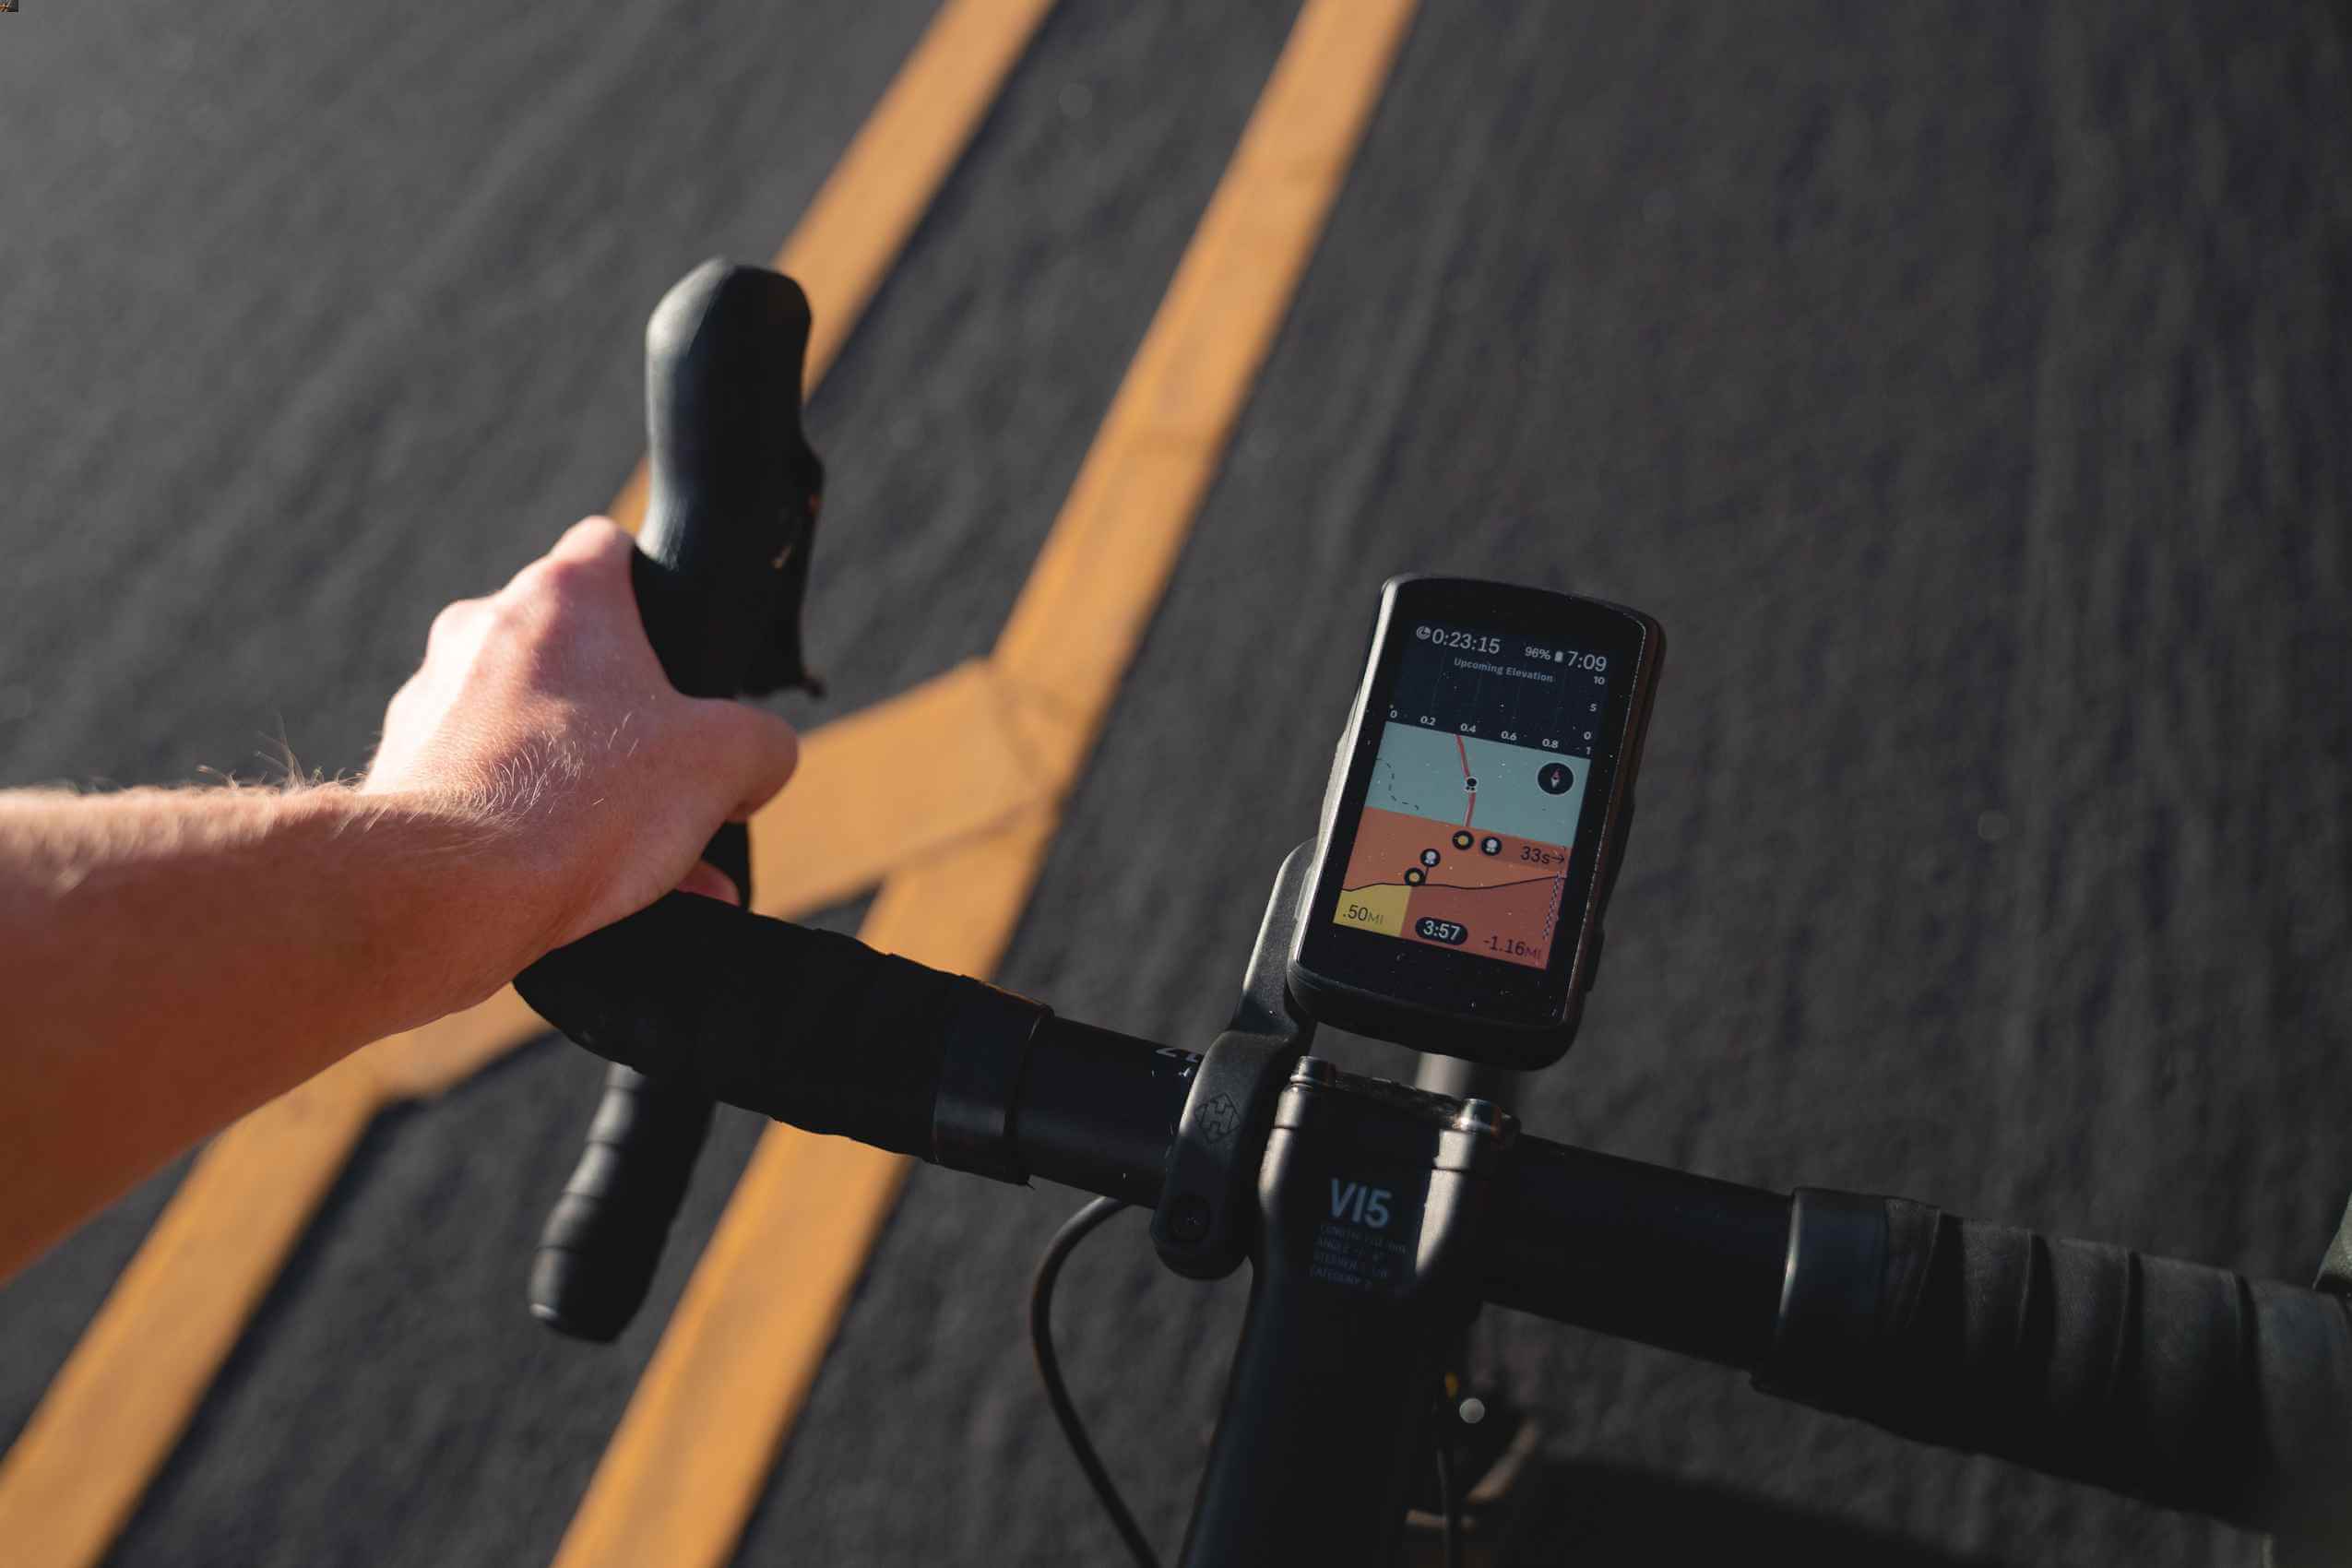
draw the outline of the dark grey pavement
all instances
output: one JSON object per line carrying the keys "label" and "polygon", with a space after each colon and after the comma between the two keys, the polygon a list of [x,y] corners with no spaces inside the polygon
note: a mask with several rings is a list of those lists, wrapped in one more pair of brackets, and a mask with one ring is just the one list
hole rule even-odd
{"label": "dark grey pavement", "polygon": [[[1749,1183],[1853,1186],[2295,1280],[2309,1277],[2352,1182],[2351,611],[2352,101],[2342,7],[1598,5],[1434,7],[1420,19],[1000,978],[1096,1023],[1196,1044],[1216,1026],[1279,854],[1307,829],[1378,579],[1408,568],[1529,577],[1645,606],[1672,641],[1606,969],[1575,1053],[1532,1087],[1534,1130]],[[612,493],[637,453],[638,330],[659,290],[706,253],[769,254],[921,29],[924,5],[535,6],[513,13],[30,3],[0,22],[1,784],[246,771],[280,729],[307,766],[354,768],[439,603],[487,588]],[[845,711],[990,644],[1282,41],[1287,6],[1124,7],[1067,0],[816,400],[812,426],[833,471],[810,636]],[[593,1097],[590,1064],[552,1043],[377,1127],[114,1557],[134,1564],[528,1563],[551,1552],[659,1329],[655,1311],[608,1352],[552,1341],[520,1310],[522,1262]],[[2252,1563],[2251,1538],[1773,1402],[1721,1370],[1499,1313],[1485,1333],[1548,1425],[1550,1561],[1641,1561],[1777,1545],[1812,1562]],[[1073,1200],[918,1173],[744,1543],[743,1562],[1109,1562],[1117,1549],[1051,1430],[1027,1357],[1019,1303],[1034,1253]],[[1160,1276],[1131,1225],[1073,1265],[1062,1310],[1075,1388],[1156,1538],[1178,1535],[1241,1298]],[[0,1439],[12,1435],[169,1189],[161,1179],[0,1293]],[[706,1233],[757,1128],[730,1119],[705,1166],[683,1241]]]}

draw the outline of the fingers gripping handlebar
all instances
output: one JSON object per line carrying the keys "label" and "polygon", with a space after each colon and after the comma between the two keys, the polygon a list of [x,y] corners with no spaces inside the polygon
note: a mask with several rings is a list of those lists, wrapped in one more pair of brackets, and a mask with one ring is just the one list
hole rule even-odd
{"label": "fingers gripping handlebar", "polygon": [[[793,686],[820,689],[803,665],[800,623],[823,469],[802,434],[801,386],[811,315],[802,291],[788,277],[711,260],[680,281],[658,305],[647,327],[647,388],[650,493],[632,577],[646,632],[673,685],[690,696],[726,697]],[[711,1119],[711,1099],[659,1063],[612,1067],[580,1162],[551,1215],[531,1270],[530,1301],[535,1314],[564,1333],[600,1341],[617,1336],[641,1303]],[[582,943],[534,963],[515,980],[526,1002],[568,1031]],[[636,974],[662,960],[639,936],[607,928],[590,949],[620,974]],[[752,892],[746,829],[731,823],[713,838],[704,857],[731,876],[748,901]],[[731,922],[753,918],[694,896],[672,895],[663,904],[697,903]]]}

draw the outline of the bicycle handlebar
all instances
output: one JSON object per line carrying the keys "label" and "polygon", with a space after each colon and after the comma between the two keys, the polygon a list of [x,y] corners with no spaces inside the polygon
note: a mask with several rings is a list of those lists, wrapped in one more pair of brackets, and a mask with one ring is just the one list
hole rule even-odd
{"label": "bicycle handlebar", "polygon": [[1788,1281],[1775,1346],[1756,1372],[1758,1387],[1942,1446],[1989,1453],[2059,1476],[2299,1541],[2352,1545],[2352,1319],[2337,1296],[2116,1247],[1963,1218],[1909,1200],[1800,1191],[1790,1230]]}
{"label": "bicycle handlebar", "polygon": [[[691,696],[725,697],[814,683],[802,667],[799,619],[822,469],[801,434],[801,383],[811,314],[799,285],[776,273],[711,260],[666,294],[647,325],[649,496],[631,579],[647,637],[674,687]],[[710,1123],[711,1100],[656,1072],[617,1065],[609,1072],[583,1156],[550,1216],[530,1271],[529,1298],[534,1314],[566,1334],[598,1341],[614,1338],[642,1303]],[[568,967],[544,958],[517,977],[517,989],[538,1012],[562,1027]],[[724,825],[703,853],[750,898],[749,841],[742,824]],[[648,960],[624,948],[608,952],[608,962],[630,975]]]}
{"label": "bicycle handlebar", "polygon": [[[1503,1165],[1482,1291],[1490,1302],[1750,1370],[1758,1388],[1925,1441],[2002,1456],[2052,1474],[2297,1539],[2352,1540],[2352,1324],[2340,1299],[2217,1269],[1968,1220],[1905,1200],[1801,1190],[1792,1197],[1523,1137]],[[1008,1034],[1021,1036],[995,1175],[1040,1178],[1151,1206],[1197,1056],[1059,1018],[1032,1002],[1009,1024],[1005,992],[824,933],[689,899],[670,899],[550,958],[567,974],[565,1030],[592,1051],[643,1068],[670,1064],[711,1096],[792,1123],[968,1170],[980,1161],[938,1158],[938,1130],[962,1052],[1002,1055]],[[610,960],[622,951],[659,960],[624,974]]]}

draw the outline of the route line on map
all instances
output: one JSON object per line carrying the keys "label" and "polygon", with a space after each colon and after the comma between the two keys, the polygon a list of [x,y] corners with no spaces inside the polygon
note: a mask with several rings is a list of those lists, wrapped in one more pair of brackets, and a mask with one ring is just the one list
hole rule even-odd
{"label": "route line on map", "polygon": [[1427,881],[1418,884],[1389,881],[1343,887],[1342,893],[1356,893],[1377,887],[1409,886],[1424,889],[1440,888],[1462,891],[1482,891],[1565,880],[1562,875],[1529,877],[1510,882],[1477,885],[1445,884]]}

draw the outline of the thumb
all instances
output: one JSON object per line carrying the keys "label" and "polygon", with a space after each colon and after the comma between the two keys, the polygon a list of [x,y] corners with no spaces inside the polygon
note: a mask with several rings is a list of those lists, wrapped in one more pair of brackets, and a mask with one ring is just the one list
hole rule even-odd
{"label": "thumb", "polygon": [[734,802],[729,820],[745,820],[778,793],[794,773],[800,756],[797,731],[782,718],[735,701],[721,699],[697,699],[715,731],[710,751],[719,780]]}

